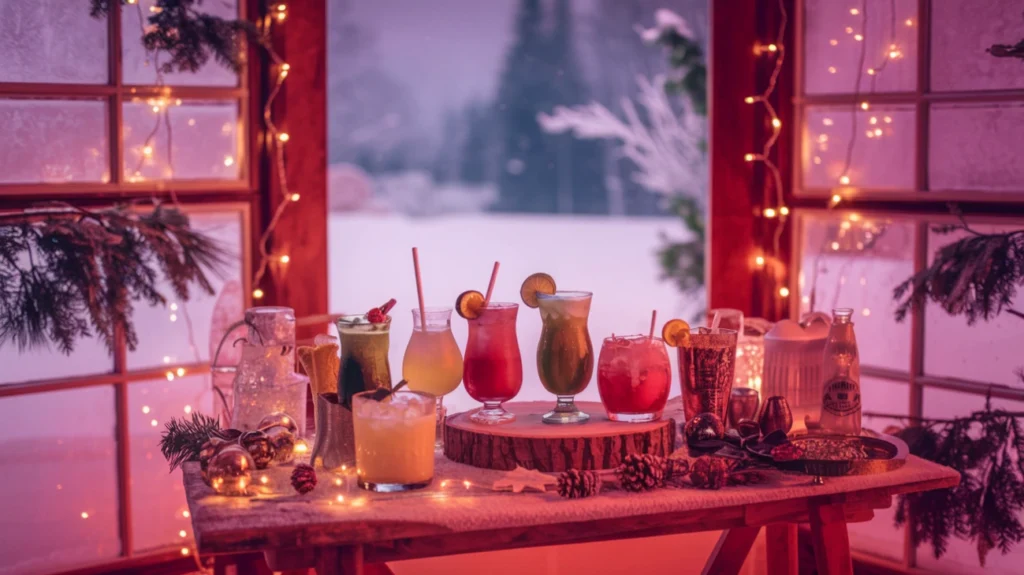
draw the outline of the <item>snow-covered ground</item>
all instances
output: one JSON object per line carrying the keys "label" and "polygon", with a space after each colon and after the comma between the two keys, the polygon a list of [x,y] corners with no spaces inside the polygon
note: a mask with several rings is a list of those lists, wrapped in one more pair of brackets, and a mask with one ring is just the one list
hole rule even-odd
{"label": "snow-covered ground", "polygon": [[[399,303],[393,314],[390,358],[394,380],[400,379],[403,354],[412,330],[411,309],[417,305],[411,247],[419,247],[426,306],[452,306],[458,294],[469,289],[485,291],[494,260],[502,262],[492,300],[519,302],[519,286],[528,275],[541,270],[552,275],[560,288],[594,291],[589,327],[596,355],[605,336],[646,332],[649,327],[651,309],[658,308],[659,326],[670,317],[692,317],[700,303],[682,297],[671,283],[660,281],[656,254],[662,230],[674,237],[682,236],[681,223],[673,218],[646,218],[538,215],[458,214],[427,218],[411,218],[401,215],[354,213],[333,213],[329,216],[330,304],[331,312],[362,312],[395,296]],[[521,305],[518,321],[518,336],[524,364],[524,386],[516,400],[555,400],[541,386],[535,367],[535,352],[541,328],[539,312]],[[461,411],[477,406],[461,387],[445,400],[451,409]],[[467,335],[466,321],[453,314],[453,333],[463,350]],[[596,385],[593,380],[580,399],[599,401]]]}

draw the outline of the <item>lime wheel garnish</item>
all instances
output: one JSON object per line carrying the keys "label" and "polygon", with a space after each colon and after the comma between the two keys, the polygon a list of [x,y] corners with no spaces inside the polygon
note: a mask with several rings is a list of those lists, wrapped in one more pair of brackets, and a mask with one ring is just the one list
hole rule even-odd
{"label": "lime wheel garnish", "polygon": [[666,344],[672,347],[689,347],[690,343],[690,326],[684,321],[680,319],[672,319],[663,326],[662,333],[662,338]]}
{"label": "lime wheel garnish", "polygon": [[457,298],[455,307],[458,314],[465,319],[475,319],[479,317],[485,300],[484,296],[480,291],[470,290],[462,293]]}
{"label": "lime wheel garnish", "polygon": [[550,295],[556,293],[556,285],[554,279],[549,275],[545,273],[535,273],[526,278],[522,285],[520,294],[523,302],[530,308],[537,308],[539,305],[537,293]]}

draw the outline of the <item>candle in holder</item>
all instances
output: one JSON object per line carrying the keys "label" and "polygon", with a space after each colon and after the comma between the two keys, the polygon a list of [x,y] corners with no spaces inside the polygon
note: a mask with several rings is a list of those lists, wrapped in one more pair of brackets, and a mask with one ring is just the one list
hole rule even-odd
{"label": "candle in holder", "polygon": [[748,419],[755,419],[759,405],[759,393],[754,389],[746,387],[737,387],[732,390],[730,397],[728,413],[729,418],[729,422],[732,428],[738,428],[738,424],[741,420]]}

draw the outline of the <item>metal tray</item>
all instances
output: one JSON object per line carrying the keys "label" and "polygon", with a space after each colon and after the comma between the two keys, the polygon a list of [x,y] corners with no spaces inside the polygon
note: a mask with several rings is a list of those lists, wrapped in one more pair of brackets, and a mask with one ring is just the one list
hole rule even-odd
{"label": "metal tray", "polygon": [[781,469],[791,470],[818,477],[833,477],[849,475],[866,475],[883,473],[897,469],[906,464],[909,451],[907,444],[894,436],[870,433],[859,436],[799,433],[790,436],[789,440],[798,445],[802,439],[811,438],[840,440],[844,441],[853,440],[860,442],[870,456],[864,459],[838,460],[822,460],[802,459],[790,461],[776,461],[770,454],[771,446],[763,444],[747,445],[747,451],[759,459],[769,461]]}

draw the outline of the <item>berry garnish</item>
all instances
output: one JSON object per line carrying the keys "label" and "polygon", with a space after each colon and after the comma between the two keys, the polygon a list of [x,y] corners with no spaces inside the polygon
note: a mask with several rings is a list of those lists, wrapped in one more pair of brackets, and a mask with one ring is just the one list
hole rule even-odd
{"label": "berry garnish", "polygon": [[372,308],[367,314],[367,320],[371,323],[376,324],[385,323],[387,320],[387,315],[379,308]]}

